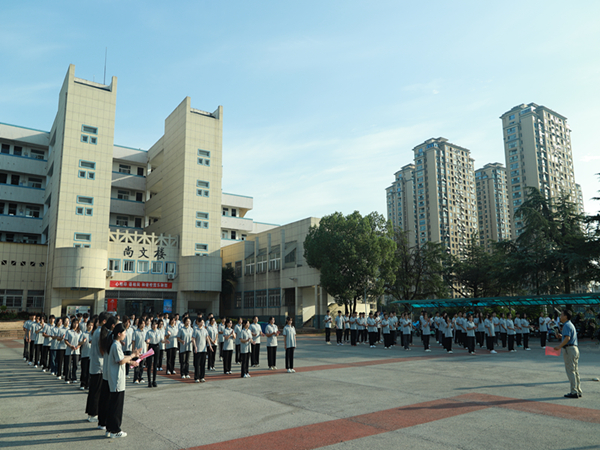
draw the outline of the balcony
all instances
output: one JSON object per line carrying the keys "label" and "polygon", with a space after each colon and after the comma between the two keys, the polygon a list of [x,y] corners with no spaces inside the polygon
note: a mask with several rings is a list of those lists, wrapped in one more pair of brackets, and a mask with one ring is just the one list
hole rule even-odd
{"label": "balcony", "polygon": [[141,202],[111,198],[110,211],[111,213],[127,215],[132,216],[145,216],[145,204]]}
{"label": "balcony", "polygon": [[36,204],[41,205],[44,203],[44,199],[45,189],[33,188],[27,186],[7,184],[0,184],[0,199],[6,201],[18,203]]}
{"label": "balcony", "polygon": [[112,172],[112,187],[121,188],[130,190],[141,191],[146,191],[146,177],[140,176],[118,172]]}
{"label": "balcony", "polygon": [[36,218],[21,216],[12,216],[0,214],[0,229],[4,232],[10,232],[26,234],[41,234],[43,230],[42,231],[43,220],[40,218]]}
{"label": "balcony", "polygon": [[247,219],[239,217],[234,217],[222,215],[221,220],[221,228],[223,229],[236,230],[250,232],[253,230],[253,219]]}
{"label": "balcony", "polygon": [[0,154],[0,164],[3,170],[18,173],[24,173],[32,175],[45,176],[46,174],[46,167],[47,161],[28,157],[3,154]]}

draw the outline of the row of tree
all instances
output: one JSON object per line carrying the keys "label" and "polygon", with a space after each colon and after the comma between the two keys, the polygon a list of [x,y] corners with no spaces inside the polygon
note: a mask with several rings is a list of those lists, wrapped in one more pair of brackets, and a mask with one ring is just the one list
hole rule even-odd
{"label": "row of tree", "polygon": [[321,219],[319,226],[312,227],[304,243],[304,255],[309,266],[320,270],[322,287],[348,310],[355,310],[357,301],[385,294],[399,300],[414,300],[446,298],[453,292],[464,298],[491,297],[518,295],[568,294],[600,281],[600,214],[587,217],[578,213],[575,206],[564,197],[548,200],[535,189],[529,188],[527,199],[517,211],[515,219],[523,222],[523,228],[516,240],[496,242],[487,250],[480,245],[477,236],[457,255],[451,255],[443,244],[429,242],[410,247],[407,232],[392,228],[382,215],[372,213],[363,217],[358,211],[346,216],[337,212]]}

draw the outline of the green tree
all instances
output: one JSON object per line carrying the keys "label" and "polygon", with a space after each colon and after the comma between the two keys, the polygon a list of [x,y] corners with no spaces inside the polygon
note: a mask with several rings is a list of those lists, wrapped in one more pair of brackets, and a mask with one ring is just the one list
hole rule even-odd
{"label": "green tree", "polygon": [[428,242],[410,248],[407,232],[397,228],[394,232],[394,239],[396,243],[395,260],[395,281],[385,285],[385,292],[397,300],[413,300],[435,298],[445,298],[448,294],[447,286],[442,277],[443,269],[443,261],[445,257],[445,248],[439,243]]}
{"label": "green tree", "polygon": [[226,266],[222,267],[222,271],[221,296],[221,303],[226,311],[231,309],[231,302],[233,294],[234,294],[237,281],[235,274],[235,269],[232,267]]}
{"label": "green tree", "polygon": [[356,310],[356,301],[364,296],[378,296],[382,294],[386,283],[394,283],[394,251],[397,245],[392,238],[392,231],[384,218],[375,212],[363,217],[358,211],[346,216],[338,212],[322,218],[318,226],[311,227],[304,243],[304,256],[309,266],[320,270],[320,283],[327,293],[333,296],[339,305],[344,305],[346,312]]}

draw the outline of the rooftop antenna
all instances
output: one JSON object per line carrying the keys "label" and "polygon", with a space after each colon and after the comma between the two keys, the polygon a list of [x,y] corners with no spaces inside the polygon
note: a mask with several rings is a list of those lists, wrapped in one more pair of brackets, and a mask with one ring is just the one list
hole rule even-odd
{"label": "rooftop antenna", "polygon": [[107,55],[107,46],[105,49],[105,56],[104,73],[104,79],[103,83],[105,86],[106,82],[106,71]]}

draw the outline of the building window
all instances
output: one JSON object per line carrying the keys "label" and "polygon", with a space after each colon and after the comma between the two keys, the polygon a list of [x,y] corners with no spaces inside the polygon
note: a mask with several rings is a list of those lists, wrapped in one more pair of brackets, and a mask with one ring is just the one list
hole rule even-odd
{"label": "building window", "polygon": [[26,211],[25,216],[28,217],[36,218],[40,218],[40,206],[28,205],[26,205]]}
{"label": "building window", "polygon": [[173,276],[176,272],[176,263],[174,262],[165,262],[165,273],[168,274],[173,274]]}
{"label": "building window", "polygon": [[198,154],[197,163],[201,165],[210,166],[210,151],[207,151],[198,149]]}
{"label": "building window", "polygon": [[201,244],[197,243],[196,245],[195,243],[195,255],[198,256],[208,256],[208,245],[206,244]]}
{"label": "building window", "polygon": [[82,125],[82,132],[90,134],[97,134],[98,130],[98,128],[85,125]]}
{"label": "building window", "polygon": [[116,224],[117,226],[126,227],[128,226],[128,222],[129,218],[128,216],[116,216]]}
{"label": "building window", "polygon": [[261,291],[256,291],[255,306],[257,308],[263,308],[267,307],[267,292],[264,290],[259,290]]}
{"label": "building window", "polygon": [[44,290],[28,290],[27,295],[27,299],[26,308],[42,308],[44,300]]}
{"label": "building window", "polygon": [[1,146],[1,153],[4,154],[10,154],[10,145],[6,144],[3,143]]}
{"label": "building window", "polygon": [[162,274],[163,270],[163,262],[161,261],[153,261],[151,265],[151,273],[154,274]]}
{"label": "building window", "polygon": [[75,233],[74,236],[74,240],[79,241],[84,241],[91,242],[91,234],[87,233]]}
{"label": "building window", "polygon": [[82,134],[81,137],[81,142],[86,143],[90,142],[89,141],[89,136],[85,135]]}
{"label": "building window", "polygon": [[88,172],[87,174],[87,178],[90,179],[94,180],[95,178],[95,172]]}
{"label": "building window", "polygon": [[241,277],[242,273],[242,261],[236,261],[235,264],[235,277]]}
{"label": "building window", "polygon": [[129,200],[130,195],[130,191],[122,190],[118,190],[117,193],[117,199],[124,200]]}
{"label": "building window", "polygon": [[23,291],[21,290],[7,290],[6,293],[4,305],[8,308],[21,308],[22,303]]}
{"label": "building window", "polygon": [[149,273],[149,261],[143,260],[138,260],[137,262],[138,266],[137,271],[139,273]]}
{"label": "building window", "polygon": [[109,259],[108,262],[108,270],[111,271],[116,272],[120,272],[120,263],[121,263],[120,259]]}
{"label": "building window", "polygon": [[135,268],[135,261],[133,260],[123,260],[123,272],[129,273],[133,273]]}
{"label": "building window", "polygon": [[83,215],[84,213],[84,208],[82,207],[76,207],[76,215]]}
{"label": "building window", "polygon": [[131,172],[131,166],[129,165],[119,164],[119,168],[118,171],[119,173],[130,174]]}
{"label": "building window", "polygon": [[81,196],[77,196],[77,203],[82,204],[86,204],[93,205],[93,198],[91,197]]}
{"label": "building window", "polygon": [[79,167],[86,169],[95,170],[96,168],[96,163],[94,162],[82,160],[80,160],[79,163]]}
{"label": "building window", "polygon": [[268,295],[268,307],[280,307],[281,305],[281,295],[279,290],[269,290]]}
{"label": "building window", "polygon": [[196,215],[196,227],[201,228],[208,229],[209,227],[209,223],[208,221],[209,217],[209,213],[203,212],[197,212]]}
{"label": "building window", "polygon": [[40,178],[33,177],[29,177],[28,180],[28,186],[32,188],[41,189],[42,189],[42,184],[43,180]]}
{"label": "building window", "polygon": [[45,152],[40,150],[31,149],[30,152],[31,158],[40,160],[44,160],[45,158]]}
{"label": "building window", "polygon": [[93,208],[85,208],[85,212],[84,212],[86,216],[93,216]]}
{"label": "building window", "polygon": [[197,189],[197,194],[198,196],[209,197],[209,182],[200,180],[197,180],[197,187],[200,189]]}

